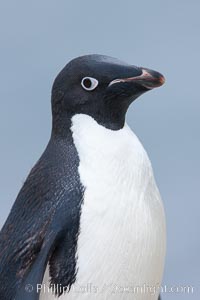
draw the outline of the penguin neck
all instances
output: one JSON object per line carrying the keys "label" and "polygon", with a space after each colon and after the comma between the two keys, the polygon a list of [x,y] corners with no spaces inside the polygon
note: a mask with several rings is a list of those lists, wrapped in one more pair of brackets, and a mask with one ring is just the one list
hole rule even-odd
{"label": "penguin neck", "polygon": [[82,106],[76,114],[82,114],[87,115],[91,117],[100,125],[108,129],[115,130],[113,131],[119,130],[123,128],[125,123],[125,118],[128,107],[128,105],[124,105],[124,103],[120,102],[115,99],[115,103],[113,99],[112,100],[102,101],[97,102],[99,103],[93,102],[87,104],[89,105],[86,105]]}
{"label": "penguin neck", "polygon": [[58,137],[62,139],[64,139],[68,137],[70,133],[70,129],[72,124],[72,120],[73,116],[79,114],[83,114],[91,117],[100,125],[101,125],[106,128],[115,131],[117,131],[123,128],[125,123],[125,117],[126,116],[122,117],[119,111],[119,115],[118,113],[110,112],[106,114],[103,112],[86,111],[88,112],[82,111],[82,110],[74,114],[70,113],[62,113],[62,115],[57,116],[53,116],[52,127],[52,137]]}
{"label": "penguin neck", "polygon": [[123,117],[120,112],[108,111],[107,113],[101,112],[100,112],[96,114],[92,113],[87,115],[91,117],[100,125],[101,125],[107,129],[114,130],[112,131],[117,131],[123,128],[125,123],[125,114]]}
{"label": "penguin neck", "polygon": [[59,114],[53,114],[52,123],[52,131],[51,136],[52,138],[67,139],[71,133],[70,129],[71,125],[72,114],[64,112],[59,112]]}

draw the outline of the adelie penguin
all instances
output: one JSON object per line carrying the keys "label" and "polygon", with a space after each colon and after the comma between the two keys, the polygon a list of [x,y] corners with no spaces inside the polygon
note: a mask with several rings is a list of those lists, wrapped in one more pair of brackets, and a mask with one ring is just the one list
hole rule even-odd
{"label": "adelie penguin", "polygon": [[156,71],[127,64],[110,57],[98,55],[88,55],[74,59],[68,63],[55,79],[52,90],[52,133],[48,144],[43,154],[31,171],[18,195],[0,235],[0,300],[87,300],[124,300],[157,300],[159,296],[159,286],[162,280],[165,252],[165,217],[162,202],[154,178],[151,164],[146,152],[136,136],[127,125],[125,119],[126,113],[131,103],[142,94],[164,83],[164,77]]}

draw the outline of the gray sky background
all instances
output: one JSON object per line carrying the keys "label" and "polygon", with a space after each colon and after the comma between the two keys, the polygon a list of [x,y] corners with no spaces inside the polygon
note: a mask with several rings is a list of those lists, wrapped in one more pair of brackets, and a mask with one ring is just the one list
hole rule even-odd
{"label": "gray sky background", "polygon": [[133,64],[158,70],[166,76],[167,81],[165,86],[145,94],[132,105],[127,116],[128,122],[143,143],[151,159],[157,181],[162,195],[167,217],[168,239],[166,265],[163,283],[171,285],[189,285],[194,287],[194,294],[174,293],[163,294],[163,300],[200,299],[200,265],[199,261],[200,245],[199,231],[200,225],[200,215],[199,178],[200,162],[199,158],[200,148],[199,132],[200,104],[199,90],[200,82],[200,0],[171,0],[165,1],[153,0],[149,1],[83,0],[64,1],[40,0],[31,1],[23,0],[13,1],[1,1],[0,6],[0,149],[0,225],[4,222],[20,188],[30,169],[41,154],[48,141],[51,127],[50,94],[52,82],[60,69],[71,59],[77,56],[90,53],[104,54],[116,57]]}

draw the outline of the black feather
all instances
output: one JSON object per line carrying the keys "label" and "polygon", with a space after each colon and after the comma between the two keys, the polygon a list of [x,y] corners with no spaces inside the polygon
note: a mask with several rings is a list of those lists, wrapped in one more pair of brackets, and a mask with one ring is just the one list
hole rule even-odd
{"label": "black feather", "polygon": [[[34,292],[29,295],[30,299],[38,299],[39,295],[36,294],[35,285],[42,282],[44,272],[48,261],[50,261],[51,282],[70,286],[75,281],[76,271],[76,247],[79,229],[79,224],[82,200],[84,191],[79,179],[78,170],[79,159],[74,145],[69,127],[64,136],[56,136],[52,134],[50,141],[43,155],[31,171],[20,192],[16,200],[8,218],[0,233],[0,300],[23,299],[27,299],[27,293],[25,289],[26,284],[32,284],[34,287]],[[62,259],[64,255],[66,249],[65,258],[66,263],[62,267]]]}

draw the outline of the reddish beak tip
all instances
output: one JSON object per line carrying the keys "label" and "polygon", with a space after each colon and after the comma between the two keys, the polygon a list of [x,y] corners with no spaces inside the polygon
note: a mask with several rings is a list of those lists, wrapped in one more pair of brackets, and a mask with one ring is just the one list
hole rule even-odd
{"label": "reddish beak tip", "polygon": [[161,86],[162,85],[165,83],[165,77],[162,75],[159,80]]}

